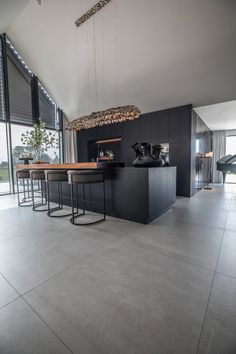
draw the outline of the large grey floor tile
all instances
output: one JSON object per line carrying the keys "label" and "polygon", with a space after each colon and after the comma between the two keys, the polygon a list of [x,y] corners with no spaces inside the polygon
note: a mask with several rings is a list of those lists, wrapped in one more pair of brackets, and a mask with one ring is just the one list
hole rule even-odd
{"label": "large grey floor tile", "polygon": [[202,208],[191,208],[185,209],[177,208],[173,207],[171,211],[160,216],[159,220],[157,222],[161,221],[165,221],[167,223],[174,221],[177,222],[186,223],[204,226],[224,229],[227,221],[228,212],[224,210],[214,210]]}
{"label": "large grey floor tile", "polygon": [[204,227],[199,225],[180,223],[175,222],[171,224],[161,223],[146,225],[140,225],[138,230],[134,233],[129,233],[129,241],[141,248],[153,250],[182,260],[193,264],[213,270],[215,269],[219,252],[222,239],[225,230],[208,227]]}
{"label": "large grey floor tile", "polygon": [[[214,198],[204,198],[204,207],[208,209],[215,210],[229,210],[231,205],[231,199],[217,198],[217,202]],[[194,196],[191,198],[182,198],[184,197],[177,198],[177,203],[175,204],[175,208],[180,208],[184,209],[191,208],[198,208],[202,209],[203,202],[203,198],[198,198]]]}
{"label": "large grey floor tile", "polygon": [[230,211],[228,214],[228,216],[226,224],[226,229],[235,231],[236,233],[236,211],[234,212],[235,211]]}
{"label": "large grey floor tile", "polygon": [[55,233],[55,235],[60,228],[61,220],[55,220],[54,222],[44,213],[40,213],[32,212],[31,208],[18,207],[2,211],[0,211],[0,227],[1,231],[0,236],[0,243],[10,239],[28,236],[32,237],[39,234],[40,235],[48,233]]}
{"label": "large grey floor tile", "polygon": [[236,198],[232,198],[229,209],[231,211],[236,212]]}
{"label": "large grey floor tile", "polygon": [[1,308],[15,299],[19,296],[17,293],[11,286],[4,278],[0,273],[0,308]]}
{"label": "large grey floor tile", "polygon": [[108,354],[129,353],[167,354],[174,353],[188,354],[195,353],[209,293],[213,274],[212,272],[185,263],[132,245],[124,241],[120,241],[108,246],[97,255],[88,258],[25,295],[27,300],[72,350],[75,353],[91,354],[96,353]]}
{"label": "large grey floor tile", "polygon": [[19,299],[0,310],[0,354],[66,354],[70,352],[56,336],[25,303],[22,299]]}
{"label": "large grey floor tile", "polygon": [[236,279],[217,274],[214,282],[207,315],[200,344],[200,348],[198,354],[236,354]]}
{"label": "large grey floor tile", "polygon": [[[1,210],[0,211],[0,243],[13,238],[25,236],[27,233],[27,221],[26,223],[27,218],[20,208],[11,208],[13,209]],[[20,230],[20,224],[24,226]]]}
{"label": "large grey floor tile", "polygon": [[0,211],[3,210],[9,209],[17,207],[17,197],[14,195],[10,195],[6,196],[0,196]]}
{"label": "large grey floor tile", "polygon": [[232,276],[236,278],[236,231],[228,231],[226,230],[225,232],[223,241],[220,254],[219,260],[217,268],[217,271],[222,273],[226,275]]}
{"label": "large grey floor tile", "polygon": [[2,243],[0,249],[0,271],[21,294],[29,290],[71,265],[76,263],[78,261],[70,255],[63,253],[63,251],[55,247],[55,240],[50,240],[50,232],[46,235],[42,236],[43,240],[29,237],[16,238]]}

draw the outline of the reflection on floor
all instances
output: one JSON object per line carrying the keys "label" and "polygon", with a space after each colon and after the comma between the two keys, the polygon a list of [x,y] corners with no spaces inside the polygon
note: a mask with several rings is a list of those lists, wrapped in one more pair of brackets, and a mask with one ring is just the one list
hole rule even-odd
{"label": "reflection on floor", "polygon": [[45,213],[34,213],[28,208],[17,208],[15,197],[0,197],[0,262],[0,353],[39,354],[43,353],[58,354],[62,353],[103,354],[119,353],[130,354],[181,354],[202,353],[236,354],[236,186],[232,185],[214,186],[213,191],[200,191],[193,199],[179,198],[173,209],[147,226],[111,218],[104,223],[90,227],[74,227],[65,219],[49,219]]}
{"label": "reflection on floor", "polygon": [[6,194],[10,192],[10,187],[9,182],[1,182],[1,177],[0,180],[0,197],[2,194]]}

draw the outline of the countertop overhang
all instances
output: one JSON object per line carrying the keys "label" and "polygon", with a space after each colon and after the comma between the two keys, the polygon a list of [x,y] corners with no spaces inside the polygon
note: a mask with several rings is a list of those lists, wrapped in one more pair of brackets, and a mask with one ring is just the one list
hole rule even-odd
{"label": "countertop overhang", "polygon": [[17,164],[16,167],[17,170],[22,169],[35,170],[39,169],[40,170],[66,169],[66,170],[87,169],[107,169],[121,167],[125,167],[125,164],[122,162],[85,162],[81,163],[73,163],[53,164]]}

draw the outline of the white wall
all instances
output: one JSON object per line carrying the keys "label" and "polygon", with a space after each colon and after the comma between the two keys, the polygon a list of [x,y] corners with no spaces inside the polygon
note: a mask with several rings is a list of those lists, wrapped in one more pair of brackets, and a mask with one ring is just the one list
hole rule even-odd
{"label": "white wall", "polygon": [[0,34],[6,32],[8,29],[16,19],[23,10],[29,1],[30,0],[0,0]]}
{"label": "white wall", "polygon": [[78,28],[74,24],[75,20],[96,3],[96,0],[43,0],[40,7],[35,0],[31,0],[7,33],[34,72],[38,75],[70,119],[101,109],[122,104],[136,104],[145,112],[191,103],[198,106],[234,99],[236,90],[236,27],[235,23],[236,3],[232,0],[113,0],[95,16]]}

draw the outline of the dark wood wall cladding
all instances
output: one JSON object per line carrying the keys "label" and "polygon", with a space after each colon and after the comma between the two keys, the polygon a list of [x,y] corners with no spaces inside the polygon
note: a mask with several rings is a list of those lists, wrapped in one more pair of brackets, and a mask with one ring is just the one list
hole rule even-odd
{"label": "dark wood wall cladding", "polygon": [[192,148],[191,144],[192,132],[192,105],[187,105],[145,114],[144,114],[137,120],[114,124],[108,126],[98,127],[91,129],[78,132],[78,156],[79,162],[86,162],[88,159],[88,141],[99,139],[103,139],[115,137],[122,137],[120,160],[125,162],[126,166],[132,166],[135,154],[131,147],[136,141],[147,142],[154,144],[169,143],[170,149],[170,166],[177,166],[177,195],[186,196],[190,196],[193,194],[192,183],[192,171],[191,167],[192,161]]}
{"label": "dark wood wall cladding", "polygon": [[[211,168],[212,160],[204,157],[205,153],[212,151],[212,132],[210,129],[202,120],[196,113],[194,110],[192,113],[192,194],[196,193],[196,192],[205,187],[208,183],[210,179]],[[199,157],[195,157],[197,153],[200,153]]]}

